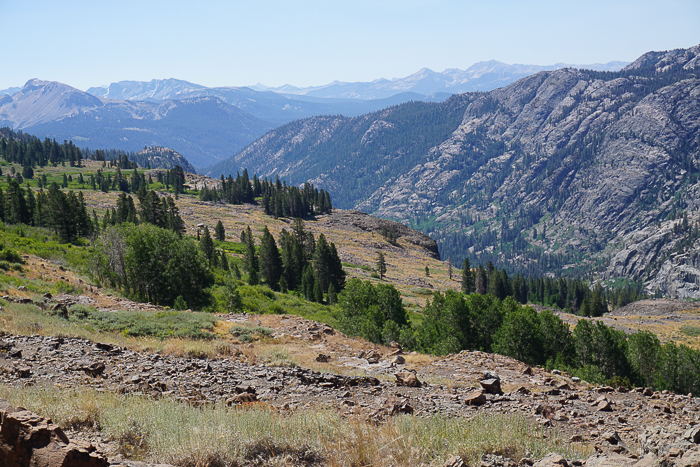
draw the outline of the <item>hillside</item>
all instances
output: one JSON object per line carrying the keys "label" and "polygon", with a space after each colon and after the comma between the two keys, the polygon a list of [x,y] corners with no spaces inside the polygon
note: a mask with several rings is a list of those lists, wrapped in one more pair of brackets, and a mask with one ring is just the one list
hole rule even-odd
{"label": "hillside", "polygon": [[[288,313],[253,313],[205,314],[210,339],[140,337],[148,328],[149,317],[170,317],[170,323],[184,323],[198,315],[131,301],[93,283],[65,263],[68,255],[57,252],[81,249],[43,241],[54,260],[27,253],[21,270],[5,271],[0,278],[3,312],[0,316],[0,397],[54,421],[30,416],[68,435],[57,437],[55,451],[90,458],[93,466],[129,466],[135,461],[184,467],[197,460],[202,465],[316,465],[347,465],[346,460],[356,459],[382,466],[424,463],[459,466],[460,459],[486,467],[521,464],[560,465],[562,455],[571,464],[631,466],[643,457],[645,461],[664,460],[668,466],[685,466],[700,453],[697,431],[691,430],[700,408],[700,398],[641,388],[594,386],[565,372],[528,366],[517,359],[476,351],[437,357],[376,345],[344,335],[332,326]],[[359,213],[341,211],[305,224],[313,233],[323,233],[337,243],[344,259],[360,266],[370,265],[375,251],[380,248],[391,260],[388,281],[400,287],[407,302],[417,290],[409,271],[418,265],[429,264],[433,273],[420,285],[440,291],[452,286],[421,235],[404,227],[394,248],[375,232],[382,225],[400,226]],[[250,224],[257,233],[265,223],[275,232],[288,225],[284,219],[272,220],[254,206],[214,205],[182,195],[177,202],[192,235],[200,224],[222,220],[230,233]],[[698,311],[676,306],[672,311],[646,304],[618,311],[617,316],[640,314],[648,321],[680,311],[697,323]],[[83,322],[92,313],[106,313],[116,324],[118,316],[134,317],[122,330],[101,331]],[[116,204],[117,193],[83,192],[90,207],[103,210]],[[0,402],[3,424],[27,415]],[[372,281],[366,269],[347,264],[346,271]],[[328,316],[321,305],[311,313],[319,319]],[[20,242],[26,248],[34,238],[31,233]],[[186,420],[183,431],[172,420]],[[364,450],[356,449],[359,435]],[[273,300],[290,303],[281,295]],[[9,226],[3,235],[16,233]],[[229,430],[237,436],[220,436]],[[18,240],[5,236],[10,245]]]}
{"label": "hillside", "polygon": [[443,103],[408,103],[356,118],[320,117],[294,122],[269,133],[227,161],[208,169],[208,173],[229,172],[244,167],[266,176],[277,173],[296,184],[308,180],[333,192],[338,207],[359,209],[381,217],[397,220],[431,235],[439,244],[442,257],[458,262],[467,255],[473,263],[491,261],[514,272],[580,274],[594,270],[604,279],[624,278],[644,282],[649,293],[700,298],[700,273],[694,263],[700,207],[697,203],[700,108],[698,104],[700,45],[690,49],[647,53],[618,73],[568,69],[539,73],[492,92],[457,95]]}
{"label": "hillside", "polygon": [[58,141],[71,140],[79,147],[86,147],[138,151],[147,146],[165,146],[175,148],[194,165],[201,167],[226,157],[246,145],[269,129],[270,125],[214,97],[195,97],[187,99],[156,102],[137,102],[118,100],[102,99],[60,83],[37,80],[30,80],[21,90],[12,95],[0,98],[0,127],[5,126],[33,134],[41,138],[54,138]]}
{"label": "hillside", "polygon": [[[215,244],[229,259],[229,271],[214,266],[213,300],[203,305],[208,313],[180,311],[127,298],[125,289],[111,290],[95,279],[100,260],[91,253],[104,237],[60,243],[50,229],[7,224],[0,227],[0,399],[0,425],[0,450],[14,455],[22,441],[7,446],[7,422],[27,433],[53,433],[52,455],[88,459],[80,465],[126,467],[137,461],[186,467],[192,465],[348,465],[347,459],[382,466],[428,464],[499,466],[521,464],[545,466],[564,455],[570,465],[632,465],[643,456],[679,467],[700,455],[698,431],[688,430],[700,409],[700,398],[640,387],[630,391],[629,380],[584,367],[541,368],[513,358],[475,350],[436,356],[380,345],[342,333],[346,304],[308,302],[299,292],[275,292],[264,285],[247,284],[230,271],[246,257],[238,235],[249,226],[257,244],[268,228],[281,244],[282,229],[294,230],[292,219],[268,217],[257,204],[233,205],[201,201],[192,191],[171,201],[183,218],[186,237],[197,237],[220,220],[227,240]],[[515,315],[539,318],[535,311],[515,304],[499,318],[504,303],[476,294],[468,297],[471,309],[453,309],[455,295],[443,292],[459,288],[459,274],[437,258],[437,246],[432,239],[401,224],[354,211],[337,210],[303,220],[304,230],[335,244],[349,278],[362,278],[365,290],[400,290],[395,299],[367,305],[366,313],[386,312],[397,299],[407,307],[414,330],[425,333],[438,305],[451,297],[443,318],[450,339],[464,323],[448,320],[449,312],[485,318],[470,321],[481,326],[502,319],[503,325],[487,335],[495,341]],[[655,365],[653,386],[698,387],[696,351],[675,342],[698,347],[698,308],[669,300],[639,302],[595,320],[558,313],[566,323],[602,332],[608,340],[627,342],[627,335],[597,324],[603,322],[627,332],[647,328],[658,334],[658,358],[671,365]],[[119,173],[118,169],[85,159],[80,167],[60,164],[38,167],[28,186],[64,179],[87,209],[101,219],[109,209],[123,210],[129,203],[125,193],[90,189],[82,182],[101,172],[108,177]],[[215,186],[218,181],[188,173],[186,186]],[[627,358],[617,345],[604,345],[595,356]],[[386,257],[387,271],[383,281],[374,274],[379,251]],[[13,182],[1,182],[9,200],[17,197]],[[154,181],[155,197],[166,200],[166,187]],[[240,303],[229,305],[229,286],[239,293]],[[575,340],[581,336],[562,323],[559,329]],[[3,172],[17,172],[18,165],[3,164]],[[556,324],[555,316],[542,311],[538,315]],[[114,233],[102,225],[99,230],[109,239]],[[392,229],[397,239],[385,238],[384,229]],[[558,352],[566,341],[548,344]],[[165,265],[157,263],[156,272],[165,274]],[[348,284],[349,298],[359,290]],[[146,258],[155,255],[149,242]],[[44,455],[36,447],[31,456]],[[8,203],[8,216],[16,209]]]}

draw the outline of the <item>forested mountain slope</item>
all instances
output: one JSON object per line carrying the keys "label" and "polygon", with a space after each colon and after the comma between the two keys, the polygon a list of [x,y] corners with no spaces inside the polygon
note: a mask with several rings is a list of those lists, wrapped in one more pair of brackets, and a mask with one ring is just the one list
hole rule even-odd
{"label": "forested mountain slope", "polygon": [[[698,164],[700,137],[700,47],[646,54],[618,73],[568,69],[539,73],[488,93],[466,93],[439,104],[409,103],[356,118],[318,117],[292,123],[271,132],[210,172],[216,175],[246,167],[263,176],[277,173],[294,182],[310,181],[333,192],[338,207],[355,207],[382,217],[396,219],[430,234],[440,243],[442,257],[457,262],[467,255],[476,262],[492,261],[509,269],[533,273],[596,270],[608,278],[621,277],[645,281],[649,289],[682,296],[698,296],[699,273],[692,254],[698,234]],[[687,266],[684,274],[676,274],[674,264]],[[658,236],[658,242],[643,241]]]}

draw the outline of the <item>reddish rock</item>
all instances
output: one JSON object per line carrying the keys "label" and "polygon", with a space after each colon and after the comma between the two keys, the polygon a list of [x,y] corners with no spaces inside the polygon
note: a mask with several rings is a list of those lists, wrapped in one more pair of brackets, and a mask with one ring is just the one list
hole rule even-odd
{"label": "reddish rock", "polygon": [[0,399],[0,458],[2,467],[20,467],[31,466],[54,467],[104,467],[108,465],[106,458],[99,453],[95,452],[95,448],[91,446],[79,446],[69,440],[60,428],[48,419],[21,408],[16,408],[10,405],[7,401]]}

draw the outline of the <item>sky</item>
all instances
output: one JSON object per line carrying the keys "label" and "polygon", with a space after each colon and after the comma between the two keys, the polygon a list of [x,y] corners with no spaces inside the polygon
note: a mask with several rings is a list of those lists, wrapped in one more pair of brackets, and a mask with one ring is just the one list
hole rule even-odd
{"label": "sky", "polygon": [[323,85],[335,80],[348,82],[405,77],[424,67],[439,72],[449,68],[465,69],[477,62],[494,59],[509,64],[551,65],[556,63],[587,64],[634,60],[645,52],[684,48],[700,44],[700,0],[551,0],[351,0],[251,0],[245,1],[113,0],[0,0],[0,38],[5,44],[0,74],[0,90],[20,86],[32,78],[61,82],[82,90],[123,80],[180,79],[207,86],[285,85],[306,86]]}

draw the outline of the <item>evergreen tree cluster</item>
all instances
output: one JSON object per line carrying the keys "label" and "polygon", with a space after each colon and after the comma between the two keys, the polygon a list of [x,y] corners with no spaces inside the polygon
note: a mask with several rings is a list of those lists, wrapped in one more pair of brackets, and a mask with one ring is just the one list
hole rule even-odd
{"label": "evergreen tree cluster", "polygon": [[46,192],[42,189],[35,193],[30,187],[22,188],[16,179],[11,179],[5,193],[0,187],[0,220],[9,224],[24,224],[49,228],[54,230],[64,242],[73,242],[79,237],[87,237],[93,233],[95,225],[88,214],[82,192],[76,194],[72,191],[62,192],[54,181]]}
{"label": "evergreen tree cluster", "polygon": [[[143,186],[149,186],[143,172],[139,172],[135,167],[130,177],[122,172],[122,168],[118,166],[113,177],[111,173],[105,173],[99,168],[94,175],[90,175],[87,182],[93,190],[100,190],[104,192],[115,191],[130,192],[135,193]],[[80,174],[81,179],[84,177]]]}
{"label": "evergreen tree cluster", "polygon": [[302,187],[290,186],[276,175],[274,182],[265,178],[261,180],[255,174],[251,182],[246,168],[242,174],[238,173],[235,179],[229,174],[228,178],[221,177],[221,189],[203,187],[200,193],[200,199],[204,201],[223,201],[230,204],[254,203],[256,198],[262,197],[261,204],[266,214],[276,218],[281,217],[305,218],[319,214],[330,213],[333,207],[329,193],[323,189],[319,190],[309,183],[305,183]]}
{"label": "evergreen tree cluster", "polygon": [[109,159],[109,162],[104,166],[108,166],[111,168],[128,169],[135,169],[139,166],[136,162],[132,161],[126,153],[119,153]]}
{"label": "evergreen tree cluster", "polygon": [[262,181],[262,205],[266,214],[276,218],[283,217],[288,217],[305,218],[314,216],[316,214],[326,214],[331,212],[332,206],[330,195],[327,191],[315,189],[311,183],[305,183],[301,188],[294,186],[288,186],[277,177],[274,184],[266,179]]}
{"label": "evergreen tree cluster", "polygon": [[476,350],[509,356],[531,365],[539,365],[565,370],[592,383],[599,384],[651,386],[661,390],[666,389],[679,393],[700,393],[700,351],[670,342],[662,345],[650,331],[640,331],[629,336],[599,321],[581,319],[573,330],[549,309],[539,313],[530,307],[524,307],[511,296],[501,300],[490,294],[465,294],[450,290],[444,293],[435,292],[422,311],[420,324],[412,326],[409,322],[399,294],[392,285],[378,284],[352,279],[338,298],[340,306],[339,327],[345,333],[361,336],[373,342],[387,344],[394,340],[407,348],[439,355],[457,353],[463,350]]}
{"label": "evergreen tree cluster", "polygon": [[322,303],[326,296],[328,303],[335,303],[337,294],[345,287],[345,274],[335,244],[327,241],[323,233],[315,240],[312,232],[306,232],[302,219],[296,218],[292,226],[292,233],[283,228],[280,237],[280,247],[265,225],[259,248],[255,249],[255,240],[249,226],[241,235],[241,242],[245,245],[244,268],[248,275],[248,282],[253,285],[261,281],[274,290],[289,291],[297,291],[308,300]]}
{"label": "evergreen tree cluster", "polygon": [[116,208],[107,211],[103,217],[102,226],[104,228],[124,223],[141,224],[150,224],[181,234],[185,229],[185,224],[179,214],[179,210],[173,198],[169,196],[161,198],[155,190],[147,190],[145,186],[141,186],[136,195],[139,202],[139,208],[137,209],[132,196],[122,193],[118,196]]}
{"label": "evergreen tree cluster", "polygon": [[490,260],[485,268],[480,265],[472,270],[469,260],[465,259],[462,266],[461,290],[465,293],[490,294],[501,300],[510,297],[523,304],[530,303],[554,307],[584,316],[600,316],[611,310],[644,298],[643,288],[641,284],[633,283],[624,286],[606,290],[599,284],[592,288],[587,282],[578,279],[530,276],[526,278],[518,273],[511,279],[505,269],[498,271]]}
{"label": "evergreen tree cluster", "polygon": [[81,166],[84,156],[80,149],[70,141],[65,141],[61,144],[46,137],[43,142],[37,137],[20,132],[16,132],[8,127],[0,128],[0,156],[7,161],[20,164],[24,167],[43,167],[49,164],[55,165],[62,163],[69,162],[71,166]]}
{"label": "evergreen tree cluster", "polygon": [[647,331],[640,331],[629,336],[601,322],[581,319],[572,332],[562,320],[548,310],[538,313],[530,307],[523,307],[510,296],[502,301],[490,295],[464,294],[449,291],[444,294],[435,293],[432,302],[425,305],[423,322],[417,333],[420,348],[428,352],[441,354],[457,352],[461,350],[479,350],[507,355],[529,364],[566,369],[593,383],[632,384],[667,389],[680,393],[697,393],[700,389],[700,351],[670,342],[662,346],[654,335]]}

